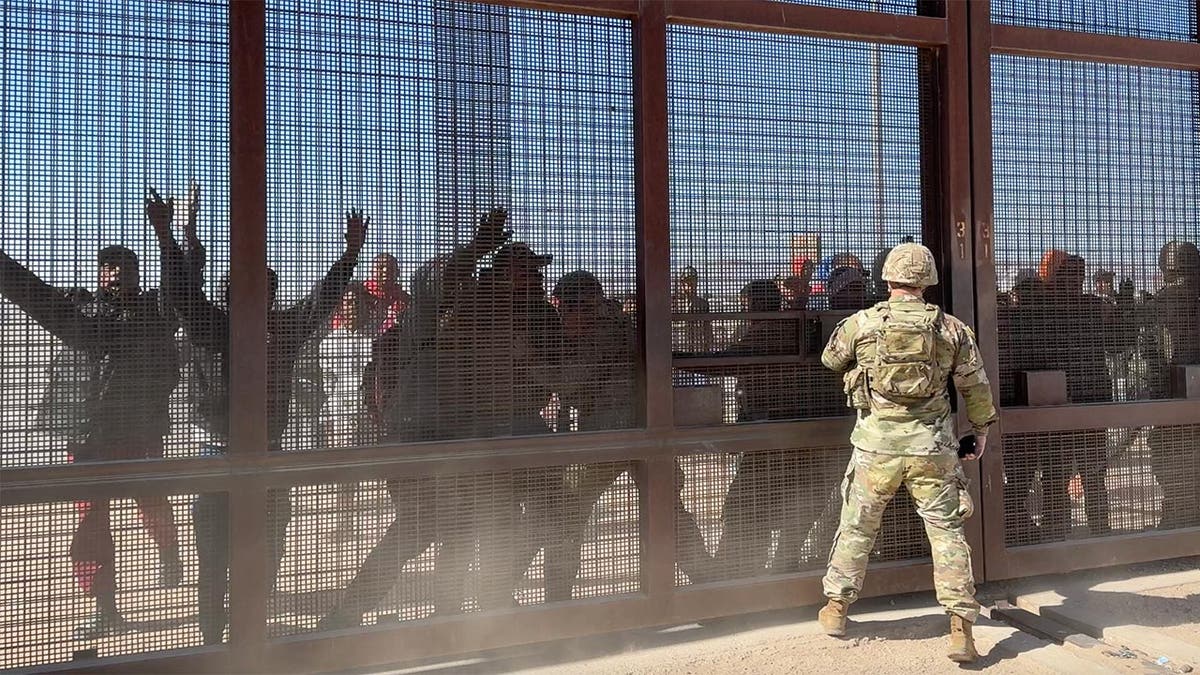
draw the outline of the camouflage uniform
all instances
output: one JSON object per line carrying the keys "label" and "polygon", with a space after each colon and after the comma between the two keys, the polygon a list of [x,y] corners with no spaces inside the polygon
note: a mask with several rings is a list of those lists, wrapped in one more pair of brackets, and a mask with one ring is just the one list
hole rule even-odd
{"label": "camouflage uniform", "polygon": [[[978,614],[969,550],[962,527],[968,512],[959,494],[966,486],[956,453],[957,445],[946,382],[952,377],[958,391],[966,398],[968,415],[977,436],[984,436],[996,417],[989,385],[973,333],[961,321],[915,298],[889,300],[849,317],[836,328],[821,358],[825,366],[844,375],[849,402],[859,415],[851,439],[855,449],[842,485],[843,511],[824,582],[825,596],[848,603],[857,598],[885,508],[903,483],[916,503],[931,542],[937,598],[949,613],[973,623]],[[915,286],[937,283],[931,254],[917,244],[898,245],[885,268],[884,279]]]}

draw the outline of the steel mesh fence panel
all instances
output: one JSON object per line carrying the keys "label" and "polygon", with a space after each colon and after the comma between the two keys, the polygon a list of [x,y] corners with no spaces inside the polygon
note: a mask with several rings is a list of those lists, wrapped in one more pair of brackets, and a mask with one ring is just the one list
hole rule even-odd
{"label": "steel mesh fence panel", "polygon": [[[198,453],[195,398],[182,331],[167,288],[206,256],[210,278],[228,268],[228,70],[227,9],[224,2],[11,2],[3,4],[3,76],[0,154],[6,185],[0,199],[0,463],[8,467],[86,461],[190,456]],[[165,203],[158,212],[183,244],[185,264],[162,259],[144,204],[148,186],[176,196],[173,212]],[[195,250],[188,242],[205,239],[207,251]],[[186,236],[191,222],[198,237]]]}
{"label": "steel mesh fence panel", "polygon": [[1038,0],[994,0],[990,9],[993,23],[1162,40],[1193,41],[1197,40],[1197,4],[1187,0],[1149,0],[1133,3],[1116,0],[1064,0],[1057,2],[1042,2]]}
{"label": "steel mesh fence panel", "polygon": [[[635,302],[635,260],[633,198],[631,35],[629,22],[444,0],[340,6],[309,2],[273,2],[268,5],[270,260],[280,279],[277,316],[281,342],[271,426],[276,447],[293,450],[432,440],[626,428],[637,425]],[[362,250],[344,238],[350,208],[361,208],[370,221]]]}
{"label": "steel mesh fence panel", "polygon": [[1171,369],[1200,362],[1200,257],[1194,246],[1200,235],[1200,152],[1196,143],[1197,79],[1191,72],[995,55],[992,60],[995,253],[998,286],[1001,400],[1008,405],[1018,402],[1016,379],[1019,371],[1065,371],[1070,403],[1165,398],[1172,396]]}
{"label": "steel mesh fence panel", "polygon": [[291,509],[275,507],[271,531],[287,526],[287,540],[271,605],[271,634],[276,635],[456,615],[464,612],[501,609],[575,599],[607,597],[637,592],[640,587],[639,494],[627,461],[437,476],[403,478],[377,482],[299,486],[292,490]]}
{"label": "steel mesh fence panel", "polygon": [[845,414],[840,377],[820,366],[820,352],[836,321],[887,296],[880,269],[891,245],[919,239],[922,231],[921,119],[932,98],[919,76],[917,49],[670,25],[668,39],[668,99],[670,122],[671,222],[675,368],[676,424],[697,425],[815,417]]}
{"label": "steel mesh fence panel", "polygon": [[1006,435],[1003,440],[1005,473],[1004,496],[1006,544],[1012,547],[1127,534],[1149,530],[1192,527],[1200,523],[1200,506],[1195,485],[1199,456],[1196,449],[1197,426],[1167,426],[1163,427],[1131,427]]}
{"label": "steel mesh fence panel", "polygon": [[198,552],[194,532],[194,514],[202,522],[210,520],[192,495],[146,496],[133,499],[101,499],[12,505],[0,507],[0,667],[7,669],[68,662],[79,658],[120,656],[199,646],[202,642],[197,625]]}
{"label": "steel mesh fence panel", "polygon": [[[841,487],[851,453],[849,448],[823,448],[774,450],[739,453],[706,453],[680,456],[677,460],[677,487],[680,496],[676,506],[677,585],[751,578],[762,575],[817,571],[825,569],[842,509]],[[921,520],[907,491],[901,488],[888,506],[871,555],[872,562],[918,559],[930,556]]]}
{"label": "steel mesh fence panel", "polygon": [[836,8],[907,15],[914,15],[918,13],[918,0],[782,0],[780,1],[795,4],[804,4]]}

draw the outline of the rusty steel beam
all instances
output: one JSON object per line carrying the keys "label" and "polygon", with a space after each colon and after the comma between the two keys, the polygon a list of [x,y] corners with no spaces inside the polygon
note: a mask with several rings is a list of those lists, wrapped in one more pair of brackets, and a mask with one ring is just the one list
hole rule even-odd
{"label": "rusty steel beam", "polygon": [[[243,0],[229,3],[230,104],[231,264],[230,327],[230,460],[238,465],[252,469],[266,456],[268,443],[267,398],[267,342],[268,283],[266,269],[267,209],[266,0]],[[251,476],[229,494],[229,530],[232,555],[229,562],[229,640],[237,669],[253,670],[267,639],[267,524],[265,487]]]}
{"label": "rusty steel beam", "polygon": [[234,672],[228,649],[220,648],[188,648],[150,654],[137,654],[112,657],[79,659],[68,662],[19,669],[19,672],[29,675],[49,673],[64,673],[96,675],[160,675],[164,673],[215,673]]}
{"label": "rusty steel beam", "polygon": [[760,450],[821,448],[846,445],[854,421],[851,416],[792,421],[701,427],[563,434],[431,443],[379,445],[374,447],[305,452],[271,453],[256,466],[242,466],[221,458],[75,464],[5,470],[0,505],[77,499],[84,495],[184,494],[223,490],[255,480],[272,486],[348,480],[371,480],[394,475],[423,475],[498,470],[544,465],[639,460],[702,452],[736,452]]}
{"label": "rusty steel beam", "polygon": [[935,17],[888,14],[764,0],[715,1],[711,0],[663,0],[668,18],[672,22],[696,26],[789,33],[809,36],[917,46],[940,46],[948,43],[948,31],[945,19]]}
{"label": "rusty steel beam", "polygon": [[639,9],[639,0],[471,0],[479,3],[582,15],[601,16],[617,18],[631,18],[637,16]]}
{"label": "rusty steel beam", "polygon": [[669,163],[667,89],[666,23],[662,3],[657,0],[643,0],[639,17],[634,22],[633,84],[634,102],[635,180],[636,217],[638,238],[639,326],[642,336],[646,393],[645,423],[649,429],[667,428],[672,424],[671,351]]}
{"label": "rusty steel beam", "polygon": [[996,580],[1066,573],[1089,569],[1200,555],[1200,528],[1155,531],[1121,536],[1059,542],[1051,544],[1006,549],[1002,564],[989,563],[989,580]]}
{"label": "rusty steel beam", "polygon": [[[979,1],[953,7],[957,26],[965,11],[965,37],[967,41],[969,119],[962,123],[967,126],[970,151],[971,209],[964,225],[975,243],[971,257],[974,270],[975,318],[977,333],[986,371],[990,376],[993,399],[999,403],[998,305],[992,225],[994,212],[990,66],[992,29],[989,1]],[[994,579],[993,566],[1003,562],[1005,533],[1003,497],[1004,475],[1002,448],[1002,432],[1006,426],[1005,410],[1001,410],[1000,423],[991,431],[988,451],[976,465],[981,496],[977,519],[982,529],[983,545],[980,557],[983,561],[986,579]]]}
{"label": "rusty steel beam", "polygon": [[1012,407],[1005,409],[1002,416],[1003,430],[1006,435],[1011,434],[1115,427],[1136,427],[1170,425],[1193,423],[1200,419],[1200,400],[1172,400],[1034,407]]}
{"label": "rusty steel beam", "polygon": [[[923,53],[923,60],[932,60],[937,113],[936,128],[922,133],[936,133],[934,148],[936,153],[940,199],[933,195],[924,196],[936,206],[926,218],[934,217],[937,221],[925,224],[941,246],[943,265],[948,271],[943,282],[949,292],[946,308],[957,317],[978,329],[976,306],[976,236],[971,226],[973,202],[971,175],[971,71],[968,9],[965,3],[949,2],[942,5],[949,31],[949,42],[944,48]],[[966,521],[965,532],[969,544],[976,555],[972,556],[973,570],[977,581],[986,580],[984,518],[976,517]],[[963,468],[970,481],[970,490],[976,504],[982,504],[981,483],[981,466],[979,462],[963,462]],[[956,422],[958,429],[969,429],[965,403],[959,395]]]}
{"label": "rusty steel beam", "polygon": [[992,25],[991,29],[993,50],[997,53],[1026,56],[1189,70],[1200,70],[1200,44],[1196,43],[1093,34],[1071,31],[1003,25]]}

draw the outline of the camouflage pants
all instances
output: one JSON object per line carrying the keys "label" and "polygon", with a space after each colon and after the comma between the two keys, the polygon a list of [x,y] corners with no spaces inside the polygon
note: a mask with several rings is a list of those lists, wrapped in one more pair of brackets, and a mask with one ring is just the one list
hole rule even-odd
{"label": "camouflage pants", "polygon": [[905,486],[915,502],[931,545],[937,598],[947,612],[974,622],[978,615],[970,553],[963,531],[964,513],[958,493],[965,484],[956,455],[910,456],[876,454],[855,449],[843,482],[843,504],[840,524],[830,556],[828,571],[823,582],[825,596],[853,602],[862,588],[868,561],[886,507],[901,485]]}

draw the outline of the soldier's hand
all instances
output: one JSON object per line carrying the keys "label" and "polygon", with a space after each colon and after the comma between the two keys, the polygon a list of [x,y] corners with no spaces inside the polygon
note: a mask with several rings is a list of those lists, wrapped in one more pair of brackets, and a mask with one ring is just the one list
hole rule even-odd
{"label": "soldier's hand", "polygon": [[346,227],[345,238],[347,250],[356,253],[360,252],[365,242],[366,236],[370,223],[370,218],[364,216],[362,210],[353,208],[346,213]]}
{"label": "soldier's hand", "polygon": [[493,251],[505,243],[511,236],[511,231],[505,229],[508,216],[507,210],[501,207],[492,209],[481,217],[475,234],[473,243],[478,249],[486,251]]}
{"label": "soldier's hand", "polygon": [[145,213],[151,225],[157,233],[169,233],[174,211],[174,198],[164,200],[153,187],[149,187],[145,203]]}
{"label": "soldier's hand", "polygon": [[984,454],[987,442],[987,436],[976,436],[975,447],[975,451],[972,453],[965,456],[965,459],[970,460],[979,460]]}

